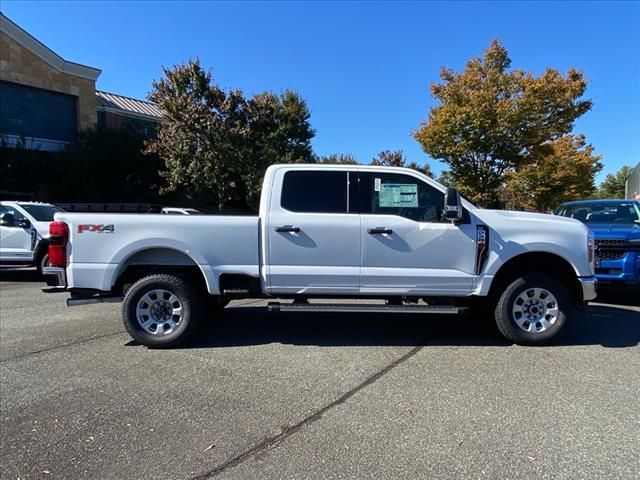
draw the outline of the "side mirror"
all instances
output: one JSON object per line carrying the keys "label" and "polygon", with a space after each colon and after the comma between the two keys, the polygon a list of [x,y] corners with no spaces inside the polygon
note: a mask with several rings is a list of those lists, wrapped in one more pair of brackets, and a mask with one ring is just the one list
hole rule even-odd
{"label": "side mirror", "polygon": [[18,226],[25,229],[31,227],[31,223],[29,219],[24,218],[17,223]]}
{"label": "side mirror", "polygon": [[9,213],[2,213],[4,214],[0,214],[0,226],[5,226],[9,227],[14,226],[14,218],[13,214]]}
{"label": "side mirror", "polygon": [[450,220],[456,223],[461,221],[463,216],[463,209],[462,205],[461,198],[459,191],[454,188],[448,188],[445,194],[444,217],[448,220]]}

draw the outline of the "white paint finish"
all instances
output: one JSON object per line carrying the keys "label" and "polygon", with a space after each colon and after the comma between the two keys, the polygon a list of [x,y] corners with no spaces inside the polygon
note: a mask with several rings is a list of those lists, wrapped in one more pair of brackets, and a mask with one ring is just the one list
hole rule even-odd
{"label": "white paint finish", "polygon": [[[516,212],[501,212],[478,209],[464,200],[472,222],[457,226],[446,223],[420,223],[397,216],[381,215],[294,213],[279,207],[283,173],[290,170],[310,170],[369,171],[407,174],[418,178],[444,193],[445,187],[417,172],[393,167],[293,165],[278,165],[269,168],[265,175],[259,217],[92,214],[58,213],[55,218],[71,225],[70,266],[67,270],[70,287],[109,289],[132,255],[150,249],[170,249],[188,256],[203,271],[210,293],[218,294],[218,276],[223,273],[246,274],[260,279],[264,293],[336,294],[356,296],[360,294],[387,295],[392,294],[458,296],[487,294],[494,276],[505,262],[526,252],[545,252],[560,256],[571,264],[578,276],[588,277],[594,274],[587,260],[587,228],[580,222],[562,217]],[[480,276],[474,276],[476,224],[488,225],[490,233],[490,253],[487,265]],[[76,232],[79,224],[114,224],[114,233]],[[368,235],[367,228],[386,227],[393,230],[393,235]],[[275,232],[275,227],[285,225],[300,227],[299,233]],[[171,258],[160,255],[151,259],[165,265]]]}
{"label": "white paint finish", "polygon": [[[70,224],[70,267],[66,270],[83,269],[82,264],[99,264],[115,266],[110,277],[99,282],[84,277],[81,284],[74,275],[69,282],[69,287],[110,289],[126,266],[129,258],[142,251],[161,248],[174,250],[186,255],[199,265],[205,276],[211,294],[218,293],[217,279],[214,270],[258,276],[258,217],[205,216],[175,216],[155,214],[101,214],[64,212],[56,214],[56,219]],[[114,225],[114,233],[101,233],[86,231],[78,233],[79,224]],[[157,264],[169,264],[165,259]]]}
{"label": "white paint finish", "polygon": [[594,275],[594,271],[588,260],[587,241],[589,230],[585,225],[577,220],[553,215],[519,212],[487,210],[476,209],[471,213],[476,217],[478,222],[490,227],[490,254],[484,274],[495,275],[503,264],[520,254],[535,252],[542,252],[556,255],[566,260],[573,268],[577,276],[585,277]]}
{"label": "white paint finish", "polygon": [[50,222],[37,221],[28,211],[21,207],[21,204],[45,205],[50,206],[50,204],[35,202],[27,202],[1,201],[0,205],[14,211],[14,220],[19,221],[22,217],[27,219],[32,223],[29,228],[12,227],[0,226],[0,262],[17,262],[32,263],[34,260],[34,252],[32,249],[32,232],[35,231],[35,250],[37,250],[40,241],[49,237],[49,226]]}
{"label": "white paint finish", "polygon": [[[267,266],[267,290],[271,293],[289,293],[294,292],[317,293],[359,293],[360,257],[360,216],[356,214],[302,213],[292,212],[280,207],[283,175],[288,169],[279,169],[272,178],[273,184],[264,234],[267,243],[265,262]],[[294,226],[300,228],[299,232],[276,232],[276,226]]]}
{"label": "white paint finish", "polygon": [[[362,215],[362,256],[361,293],[381,292],[432,295],[453,295],[468,294],[472,286],[475,258],[475,224],[455,225],[448,223],[423,223],[392,215]],[[382,227],[393,230],[391,234],[370,234],[367,230]]]}

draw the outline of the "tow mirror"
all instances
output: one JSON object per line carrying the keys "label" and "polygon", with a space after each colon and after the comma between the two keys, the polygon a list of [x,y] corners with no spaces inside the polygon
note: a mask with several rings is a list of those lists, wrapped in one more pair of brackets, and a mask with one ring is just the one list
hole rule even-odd
{"label": "tow mirror", "polygon": [[13,214],[9,213],[2,213],[4,214],[0,214],[0,226],[5,226],[9,227],[14,226],[14,218]]}
{"label": "tow mirror", "polygon": [[453,188],[447,188],[445,195],[444,215],[447,220],[450,220],[456,223],[461,221],[463,216],[463,210],[460,193],[457,189]]}

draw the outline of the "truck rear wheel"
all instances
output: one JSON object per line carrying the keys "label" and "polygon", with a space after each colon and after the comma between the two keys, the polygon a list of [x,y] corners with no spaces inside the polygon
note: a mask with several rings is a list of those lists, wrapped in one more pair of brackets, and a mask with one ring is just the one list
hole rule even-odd
{"label": "truck rear wheel", "polygon": [[49,254],[47,253],[42,254],[37,258],[36,262],[36,266],[39,276],[43,276],[43,269],[50,266]]}
{"label": "truck rear wheel", "polygon": [[157,274],[145,277],[133,284],[126,294],[122,308],[123,323],[128,332],[135,340],[144,345],[157,348],[178,346],[186,341],[194,333],[198,326],[200,318],[202,297],[200,293],[181,278],[173,275],[163,274]]}
{"label": "truck rear wheel", "polygon": [[521,344],[542,344],[547,343],[558,336],[564,328],[572,310],[572,306],[568,292],[565,286],[550,276],[545,274],[532,273],[522,275],[512,281],[506,288],[498,300],[495,310],[495,318],[497,326],[503,336],[509,340]]}

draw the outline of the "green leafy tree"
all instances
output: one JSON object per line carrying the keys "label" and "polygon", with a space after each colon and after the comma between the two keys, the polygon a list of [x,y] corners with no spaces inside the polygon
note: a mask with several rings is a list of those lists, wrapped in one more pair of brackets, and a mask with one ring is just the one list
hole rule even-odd
{"label": "green leafy tree", "polygon": [[165,113],[165,122],[160,126],[156,137],[148,142],[146,151],[157,154],[165,163],[163,175],[167,182],[166,191],[181,190],[187,192],[200,204],[216,197],[220,211],[227,202],[236,206],[241,203],[255,205],[264,172],[272,163],[311,162],[313,158],[310,142],[315,133],[310,125],[310,112],[305,102],[296,92],[286,90],[280,95],[261,93],[247,100],[240,90],[224,90],[214,83],[212,73],[205,71],[198,59],[171,68],[163,68],[163,78],[154,82],[149,96]]}
{"label": "green leafy tree", "polygon": [[329,154],[331,155],[321,156],[316,159],[316,163],[327,164],[347,164],[354,165],[358,164],[357,160],[352,155],[348,154]]}
{"label": "green leafy tree", "polygon": [[633,171],[633,167],[624,164],[617,172],[607,174],[605,178],[600,185],[597,192],[597,197],[603,199],[618,199],[625,198],[625,192],[626,180]]}
{"label": "green leafy tree", "polygon": [[371,160],[371,165],[384,166],[390,166],[410,168],[418,171],[432,178],[433,174],[428,164],[420,165],[415,162],[406,163],[408,162],[402,150],[398,150],[392,151],[388,150],[384,150],[376,154],[378,155]]}
{"label": "green leafy tree", "polygon": [[589,110],[593,104],[588,100],[581,99],[586,89],[586,82],[581,72],[571,68],[565,75],[553,69],[547,69],[539,77],[519,69],[510,70],[511,62],[507,50],[495,39],[481,57],[471,59],[460,74],[444,67],[439,74],[444,82],[431,84],[431,93],[440,103],[429,112],[428,119],[414,132],[414,136],[427,154],[446,163],[452,179],[466,197],[482,206],[499,205],[505,175],[525,162],[534,149],[547,142],[555,140],[571,132],[574,121]]}
{"label": "green leafy tree", "polygon": [[525,209],[546,212],[552,211],[559,204],[566,201],[588,198],[595,192],[595,175],[602,169],[601,156],[593,154],[593,146],[587,145],[584,135],[567,135],[552,141],[538,146],[532,150],[527,159],[516,171],[507,174],[504,197],[511,208]]}

